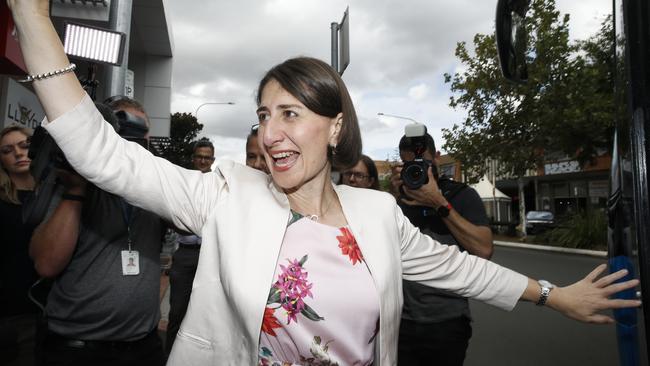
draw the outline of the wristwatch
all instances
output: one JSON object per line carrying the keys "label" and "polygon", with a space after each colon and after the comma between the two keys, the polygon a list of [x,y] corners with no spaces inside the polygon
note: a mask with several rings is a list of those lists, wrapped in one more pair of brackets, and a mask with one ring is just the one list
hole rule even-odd
{"label": "wristwatch", "polygon": [[447,205],[443,205],[439,206],[436,210],[438,216],[442,218],[444,218],[448,217],[452,208],[452,206],[448,201]]}
{"label": "wristwatch", "polygon": [[536,304],[536,305],[541,306],[545,305],[551,292],[554,287],[555,289],[555,285],[545,280],[539,280],[538,283],[540,286],[540,296]]}

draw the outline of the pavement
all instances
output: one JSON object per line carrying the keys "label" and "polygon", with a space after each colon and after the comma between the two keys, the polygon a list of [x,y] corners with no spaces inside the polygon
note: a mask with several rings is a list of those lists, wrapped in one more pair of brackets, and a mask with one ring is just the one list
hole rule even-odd
{"label": "pavement", "polygon": [[510,240],[506,239],[494,240],[494,245],[507,247],[527,249],[551,252],[571,254],[575,254],[584,255],[601,258],[607,258],[607,252],[605,251],[578,249],[544,245],[523,243],[519,242],[515,237]]}

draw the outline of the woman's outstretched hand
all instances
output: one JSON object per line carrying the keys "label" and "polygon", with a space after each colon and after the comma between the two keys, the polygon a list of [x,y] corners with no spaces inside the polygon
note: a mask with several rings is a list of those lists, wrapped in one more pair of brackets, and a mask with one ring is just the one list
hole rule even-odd
{"label": "woman's outstretched hand", "polygon": [[611,317],[600,313],[604,310],[637,307],[641,305],[641,301],[636,300],[612,299],[608,298],[621,291],[633,288],[639,284],[639,279],[634,279],[618,283],[613,283],[629,274],[627,270],[623,270],[598,278],[606,269],[607,265],[603,264],[597,267],[583,279],[571,285],[553,289],[548,299],[547,305],[569,317],[584,322],[602,324],[615,322]]}

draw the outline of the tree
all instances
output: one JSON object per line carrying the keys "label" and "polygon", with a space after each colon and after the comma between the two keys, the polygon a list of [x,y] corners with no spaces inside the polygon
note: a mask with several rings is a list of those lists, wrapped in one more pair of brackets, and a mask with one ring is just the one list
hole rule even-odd
{"label": "tree", "polygon": [[462,124],[443,130],[444,148],[463,164],[469,181],[476,181],[487,172],[487,161],[497,160],[499,169],[495,174],[516,178],[519,182],[520,222],[524,223],[525,208],[523,196],[523,178],[527,171],[542,166],[545,152],[562,151],[584,163],[593,160],[598,149],[607,145],[613,121],[610,107],[613,102],[610,63],[601,63],[610,58],[612,49],[607,46],[610,33],[606,21],[598,35],[587,41],[569,44],[569,15],[561,15],[556,9],[554,0],[532,0],[525,30],[528,34],[527,57],[529,79],[526,84],[513,84],[503,78],[499,67],[494,36],[478,34],[474,37],[474,55],[470,54],[464,42],[458,43],[455,54],[466,68],[462,73],[445,74],[445,82],[450,84],[455,95],[450,98],[450,107],[463,109],[468,113]]}
{"label": "tree", "polygon": [[171,115],[170,137],[169,144],[165,144],[161,149],[162,156],[173,163],[186,168],[192,168],[191,160],[191,156],[193,152],[193,148],[196,138],[203,128],[203,124],[198,123],[197,118],[190,113],[177,113]]}

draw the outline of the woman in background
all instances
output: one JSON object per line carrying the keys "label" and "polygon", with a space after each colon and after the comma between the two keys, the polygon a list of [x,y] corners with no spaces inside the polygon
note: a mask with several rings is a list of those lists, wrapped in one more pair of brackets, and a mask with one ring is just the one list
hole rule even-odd
{"label": "woman in background", "polygon": [[357,163],[357,164],[341,173],[341,181],[340,183],[359,188],[367,188],[379,190],[379,180],[376,166],[373,160],[369,157],[365,155],[361,155],[361,157]]}
{"label": "woman in background", "polygon": [[28,252],[31,235],[34,228],[23,223],[22,218],[22,205],[34,189],[34,180],[29,172],[30,161],[28,154],[30,135],[29,129],[14,126],[3,129],[0,133],[0,232],[2,236],[2,259],[0,285],[0,343],[0,359],[4,365],[33,365],[34,356],[36,320],[38,309],[28,298],[29,289],[38,278]]}

